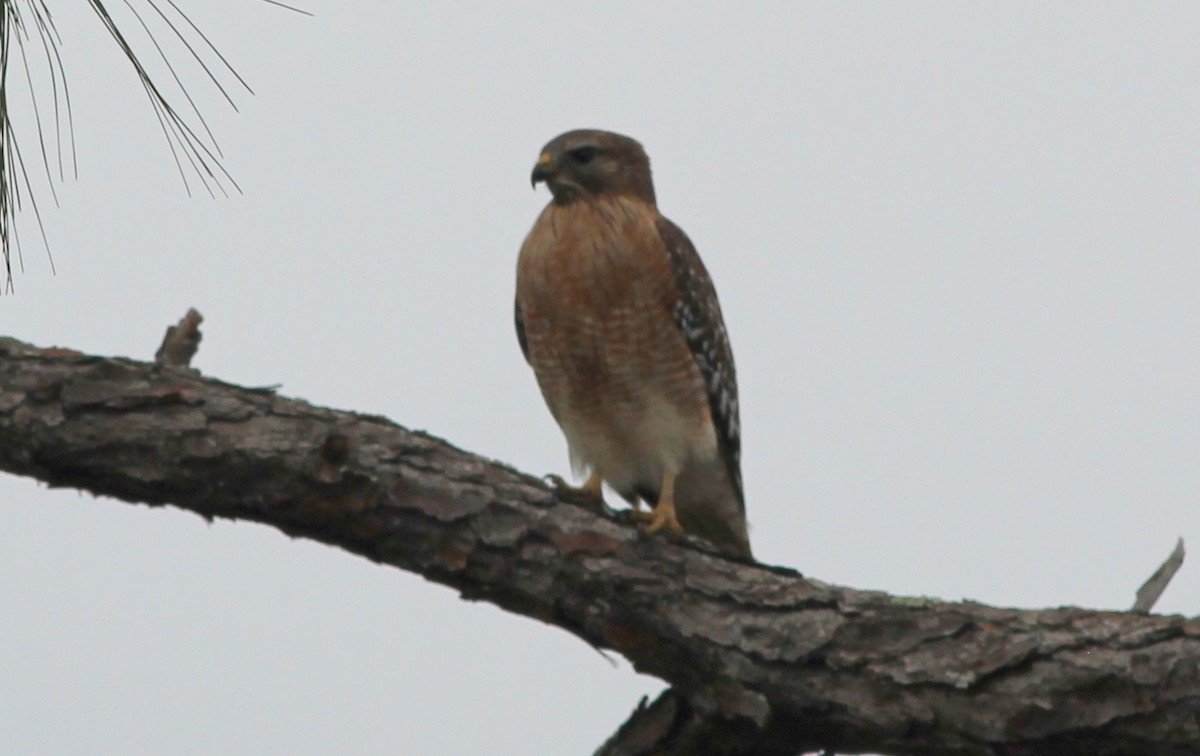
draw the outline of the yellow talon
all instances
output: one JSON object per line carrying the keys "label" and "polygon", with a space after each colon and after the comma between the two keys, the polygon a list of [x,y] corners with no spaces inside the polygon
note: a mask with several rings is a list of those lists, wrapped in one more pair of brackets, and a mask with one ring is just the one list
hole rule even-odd
{"label": "yellow talon", "polygon": [[582,486],[577,487],[569,484],[560,476],[553,474],[544,477],[554,488],[560,497],[578,499],[584,499],[591,503],[597,503],[603,505],[602,480],[597,474],[592,473]]}
{"label": "yellow talon", "polygon": [[631,513],[635,520],[640,520],[646,522],[646,532],[652,534],[664,528],[679,535],[684,532],[682,527],[677,518],[674,499],[674,490],[675,476],[673,472],[668,471],[664,473],[663,481],[657,503],[652,512],[645,514],[638,512]]}

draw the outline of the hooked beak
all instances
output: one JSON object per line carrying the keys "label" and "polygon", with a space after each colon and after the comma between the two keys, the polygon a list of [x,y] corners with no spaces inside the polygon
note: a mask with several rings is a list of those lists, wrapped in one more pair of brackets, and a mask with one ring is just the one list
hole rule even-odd
{"label": "hooked beak", "polygon": [[548,153],[542,153],[537,161],[531,175],[531,184],[535,189],[538,182],[546,182],[554,176],[556,172],[552,169],[553,157]]}

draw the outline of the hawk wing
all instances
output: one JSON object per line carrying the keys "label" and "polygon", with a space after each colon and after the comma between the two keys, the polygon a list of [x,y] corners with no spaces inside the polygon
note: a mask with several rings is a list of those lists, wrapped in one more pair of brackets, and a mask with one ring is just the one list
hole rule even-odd
{"label": "hawk wing", "polygon": [[514,300],[514,318],[517,337],[524,357],[528,364],[529,360],[530,362],[528,345],[523,314],[519,300]]}
{"label": "hawk wing", "polygon": [[683,230],[666,218],[660,217],[657,222],[657,230],[670,258],[674,279],[676,299],[672,307],[672,316],[689,347],[695,362],[702,375],[720,452],[741,509],[744,514],[744,497],[740,463],[740,426],[736,372],[731,348],[714,286],[694,246]]}

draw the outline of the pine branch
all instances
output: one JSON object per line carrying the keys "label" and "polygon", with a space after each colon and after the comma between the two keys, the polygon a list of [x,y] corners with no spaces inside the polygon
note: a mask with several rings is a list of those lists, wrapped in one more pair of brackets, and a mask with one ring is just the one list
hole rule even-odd
{"label": "pine branch", "polygon": [[[63,44],[46,0],[0,0],[0,258],[4,267],[4,281],[0,291],[13,290],[11,253],[21,254],[16,221],[20,211],[32,212],[43,246],[49,251],[44,225],[21,146],[36,134],[40,159],[51,196],[57,202],[54,185],[66,177],[65,162],[75,174],[74,125],[69,87],[59,47]],[[235,111],[235,100],[223,80],[232,79],[240,89],[252,94],[251,88],[207,36],[173,0],[124,0],[125,21],[117,21],[103,0],[88,0],[88,6],[127,60],[145,92],[186,190],[190,196],[194,180],[210,196],[241,190],[224,166],[217,141],[189,90],[175,59],[189,60]],[[33,117],[33,128],[18,136],[10,116],[10,89],[16,78],[8,64],[20,61]],[[167,87],[152,75],[141,54],[149,49],[171,79]],[[311,13],[274,0],[260,1],[307,16]],[[43,101],[49,99],[49,106],[43,118]],[[39,69],[44,69],[44,82],[37,77]]]}
{"label": "pine branch", "polygon": [[895,597],[807,580],[792,570],[735,561],[712,553],[699,542],[645,536],[615,514],[560,500],[538,479],[378,417],[321,408],[265,390],[232,386],[185,369],[0,340],[0,469],[48,483],[151,506],[172,505],[204,516],[256,521],[424,576],[463,594],[569,631],[586,642],[624,655],[637,668],[674,686],[664,699],[641,710],[599,753],[788,754],[819,750],[938,755],[1195,754],[1200,740],[1200,619],[1076,609],[1021,610]]}

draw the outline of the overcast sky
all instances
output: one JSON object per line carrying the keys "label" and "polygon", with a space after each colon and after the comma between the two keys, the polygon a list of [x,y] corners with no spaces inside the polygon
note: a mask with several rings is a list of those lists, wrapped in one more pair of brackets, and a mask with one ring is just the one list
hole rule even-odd
{"label": "overcast sky", "polygon": [[[752,543],[759,559],[849,586],[1009,605],[1123,608],[1181,535],[1200,555],[1200,4],[503,3],[451,4],[301,2],[314,19],[249,0],[180,0],[255,90],[233,114],[181,59],[244,195],[188,198],[133,73],[81,1],[53,0],[74,107],[79,175],[41,205],[58,274],[36,246],[31,216],[23,217],[24,271],[0,303],[0,332],[37,344],[151,359],[166,327],[193,305],[207,318],[195,366],[208,375],[344,409],[380,414],[534,473],[568,472],[566,449],[517,346],[510,319],[516,250],[548,195],[527,177],[542,144],[565,129],[600,126],[638,137],[652,157],[661,209],[693,238],[716,282],[735,349],[743,399],[744,470]],[[0,475],[0,752],[7,754],[590,754],[660,682],[610,662],[570,634],[459,597],[420,578],[263,527],[129,505]],[[1157,607],[1166,613],[1200,613],[1200,562],[1187,562]],[[18,121],[28,160],[37,158],[29,119]]]}

